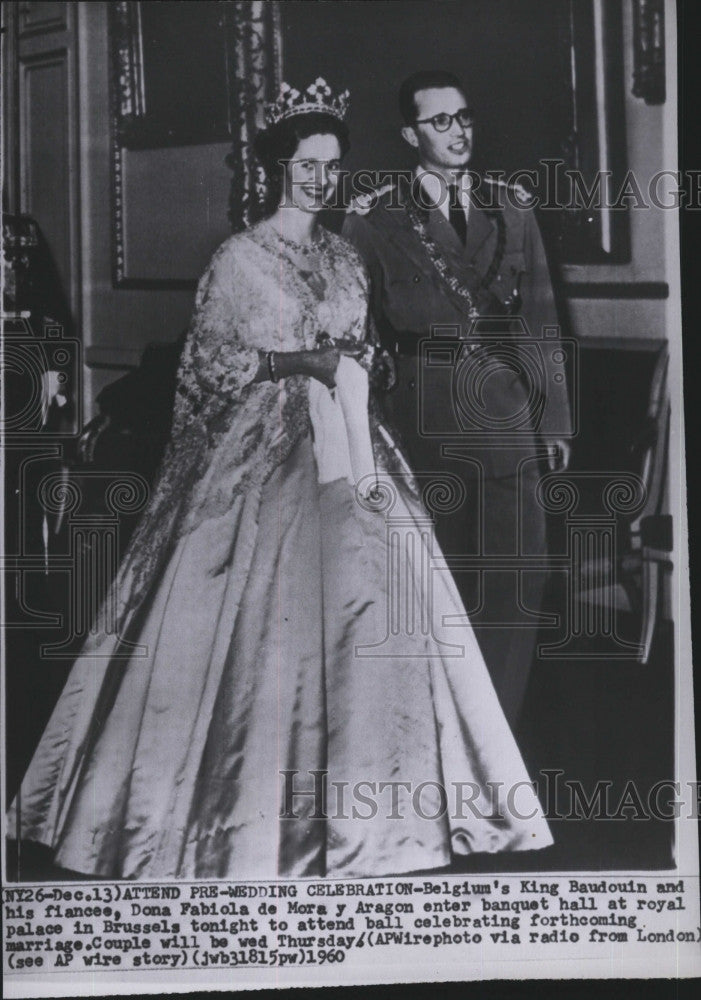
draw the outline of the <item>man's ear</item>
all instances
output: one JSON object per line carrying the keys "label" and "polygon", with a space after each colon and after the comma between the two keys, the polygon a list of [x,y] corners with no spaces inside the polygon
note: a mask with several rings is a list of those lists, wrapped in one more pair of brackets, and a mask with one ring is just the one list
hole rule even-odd
{"label": "man's ear", "polygon": [[404,126],[401,130],[401,135],[408,144],[414,147],[418,147],[418,138],[415,129],[411,126]]}

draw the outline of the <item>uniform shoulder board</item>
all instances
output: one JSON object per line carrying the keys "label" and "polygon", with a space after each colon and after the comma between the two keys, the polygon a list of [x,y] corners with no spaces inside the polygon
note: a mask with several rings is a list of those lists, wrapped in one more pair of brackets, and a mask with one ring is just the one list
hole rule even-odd
{"label": "uniform shoulder board", "polygon": [[510,200],[524,206],[529,206],[533,204],[535,200],[534,194],[521,184],[517,182],[507,182],[502,179],[485,175],[482,179],[484,183],[500,189],[503,192],[510,191]]}
{"label": "uniform shoulder board", "polygon": [[346,210],[346,214],[351,214],[366,215],[374,208],[382,197],[392,191],[394,187],[393,183],[388,183],[371,192],[358,195],[352,198]]}

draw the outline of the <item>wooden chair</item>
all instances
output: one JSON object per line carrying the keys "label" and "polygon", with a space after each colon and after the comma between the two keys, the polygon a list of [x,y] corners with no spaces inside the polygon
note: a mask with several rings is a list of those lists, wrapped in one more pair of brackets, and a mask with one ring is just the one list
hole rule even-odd
{"label": "wooden chair", "polygon": [[[671,515],[664,513],[667,476],[670,415],[668,376],[668,351],[666,345],[659,350],[651,379],[646,416],[642,429],[631,447],[632,464],[644,488],[644,504],[630,520],[621,519],[620,543],[615,557],[616,567],[588,566],[586,576],[593,586],[582,591],[580,599],[584,605],[607,606],[616,613],[622,612],[633,616],[636,626],[635,642],[639,645],[638,661],[643,664],[648,663],[660,609],[664,574],[671,566],[670,556],[673,547]],[[613,585],[603,588],[596,583],[602,579],[613,580]]]}

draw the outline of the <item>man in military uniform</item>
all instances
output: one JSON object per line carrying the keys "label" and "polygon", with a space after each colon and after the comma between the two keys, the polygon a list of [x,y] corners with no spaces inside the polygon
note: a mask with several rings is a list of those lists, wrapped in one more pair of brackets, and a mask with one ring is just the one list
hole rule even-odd
{"label": "man in military uniform", "polygon": [[403,137],[419,154],[413,182],[381,192],[372,206],[349,211],[343,231],[361,253],[372,279],[371,307],[381,340],[396,359],[396,383],[384,398],[388,418],[398,432],[416,473],[452,477],[456,502],[435,510],[436,536],[453,570],[505,713],[512,726],[520,713],[533,654],[545,575],[526,557],[546,555],[545,515],[537,496],[537,484],[547,466],[566,465],[571,426],[562,348],[548,267],[534,213],[516,197],[491,197],[515,192],[484,183],[478,189],[466,170],[472,153],[472,116],[460,81],[445,72],[424,72],[408,78],[399,90]]}

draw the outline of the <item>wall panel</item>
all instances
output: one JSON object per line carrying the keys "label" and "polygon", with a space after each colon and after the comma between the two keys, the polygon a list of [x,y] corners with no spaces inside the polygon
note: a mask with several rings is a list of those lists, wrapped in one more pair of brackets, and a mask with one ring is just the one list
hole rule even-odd
{"label": "wall panel", "polygon": [[69,15],[68,4],[64,2],[43,2],[43,0],[19,3],[19,31],[21,36],[37,33],[47,33],[53,31],[64,31],[68,29],[68,24],[67,20]]}
{"label": "wall panel", "polygon": [[22,187],[21,210],[37,219],[52,251],[64,288],[71,289],[73,255],[70,216],[72,198],[68,123],[69,119],[69,73],[67,64],[68,52],[64,50],[21,61],[20,89],[21,179]]}
{"label": "wall panel", "polygon": [[76,330],[80,329],[81,307],[80,189],[78,164],[79,156],[77,51],[75,32],[76,4],[57,3],[23,3],[16,6],[17,43],[13,58],[16,62],[16,117],[17,149],[13,170],[15,176],[8,186],[12,196],[11,210],[30,214],[36,219],[46,239],[70,306]]}

